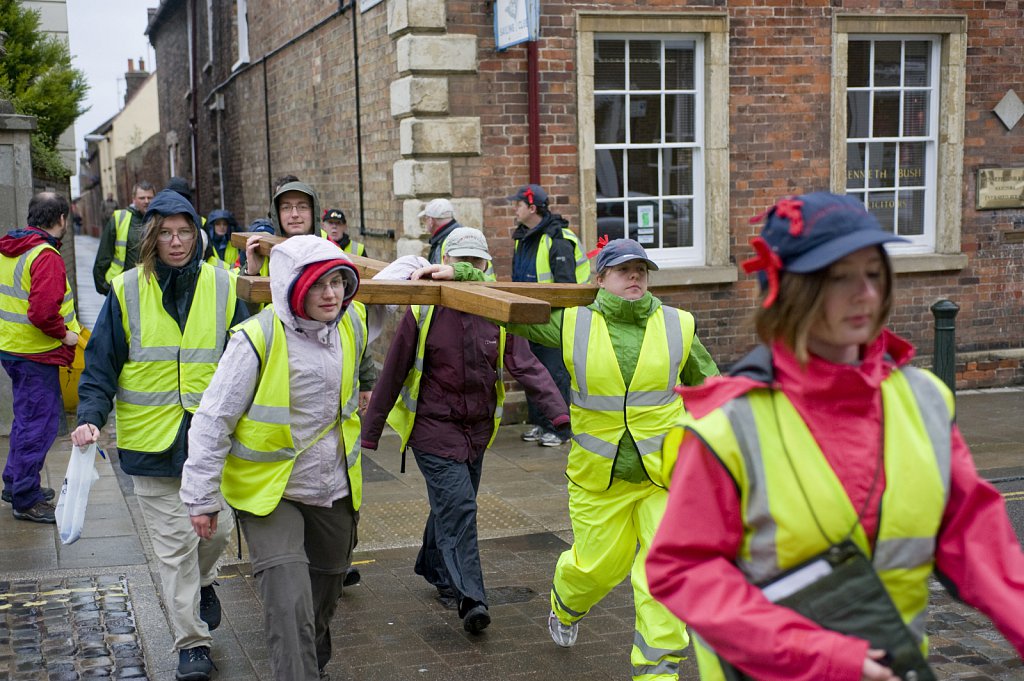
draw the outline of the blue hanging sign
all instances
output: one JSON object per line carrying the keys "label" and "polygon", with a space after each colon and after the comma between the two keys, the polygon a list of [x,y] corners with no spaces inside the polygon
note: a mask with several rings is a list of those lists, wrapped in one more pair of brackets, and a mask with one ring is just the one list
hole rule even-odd
{"label": "blue hanging sign", "polygon": [[496,0],[494,7],[494,25],[496,49],[503,50],[523,42],[537,39],[539,32],[539,0]]}

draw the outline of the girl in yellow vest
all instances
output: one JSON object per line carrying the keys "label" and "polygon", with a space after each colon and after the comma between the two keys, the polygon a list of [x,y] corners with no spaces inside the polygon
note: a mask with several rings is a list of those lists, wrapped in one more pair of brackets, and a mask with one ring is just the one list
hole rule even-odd
{"label": "girl in yellow vest", "polygon": [[248,316],[244,304],[237,300],[234,274],[201,262],[200,220],[191,204],[176,192],[165,189],[153,199],[146,214],[138,266],[113,278],[85,353],[85,366],[79,386],[78,428],[72,434],[73,443],[80,446],[95,442],[116,399],[116,441],[121,468],[133,478],[134,488],[159,564],[164,606],[171,621],[178,657],[177,678],[198,681],[211,677],[210,633],[220,622],[220,605],[213,587],[218,560],[230,536],[231,520],[201,541],[192,533],[188,513],[178,496],[182,466],[188,455],[187,430],[224,349],[229,327]]}
{"label": "girl in yellow vest", "polygon": [[[935,678],[926,666],[928,579],[934,570],[956,587],[959,597],[986,613],[1019,652],[1024,652],[1024,560],[998,491],[977,476],[967,447],[955,425],[953,395],[932,373],[910,366],[914,348],[884,327],[892,302],[892,269],[883,243],[905,241],[883,230],[859,198],[817,193],[783,199],[770,209],[761,235],[752,241],[756,256],[742,265],[761,276],[763,298],[754,323],[763,344],[734,366],[733,375],[684,394],[692,421],[666,438],[666,470],[676,461],[667,510],[646,562],[651,592],[696,633],[701,679],[758,679],[764,681],[840,679],[875,681]],[[867,617],[866,610],[889,611],[886,617]],[[856,566],[866,578],[846,578]],[[884,620],[886,635],[873,634]],[[874,596],[861,587],[874,583]]]}
{"label": "girl in yellow vest", "polygon": [[[579,621],[618,584],[631,575],[636,616],[631,658],[633,679],[647,681],[677,679],[679,662],[689,641],[683,624],[649,595],[642,562],[662,515],[667,496],[661,462],[661,442],[666,431],[683,416],[684,408],[674,389],[682,385],[696,385],[719,371],[696,335],[694,318],[689,312],[665,306],[648,291],[648,271],[658,269],[637,241],[622,239],[610,241],[596,256],[598,294],[592,306],[554,310],[548,323],[536,325],[507,324],[508,331],[549,347],[559,347],[570,376],[570,415],[573,434],[566,472],[574,545],[559,557],[550,594],[549,633],[556,644],[568,648],[576,643]],[[452,273],[433,266],[420,271],[419,276],[450,277]]]}
{"label": "girl in yellow vest", "polygon": [[353,301],[359,282],[357,270],[334,243],[312,235],[298,235],[273,248],[270,258],[272,305],[234,329],[222,361],[197,412],[189,434],[190,455],[183,472],[181,492],[197,535],[208,538],[236,510],[246,539],[263,606],[269,659],[275,679],[317,681],[331,657],[330,620],[334,613],[356,541],[356,525],[362,493],[358,368],[364,355],[368,334],[365,307]]}

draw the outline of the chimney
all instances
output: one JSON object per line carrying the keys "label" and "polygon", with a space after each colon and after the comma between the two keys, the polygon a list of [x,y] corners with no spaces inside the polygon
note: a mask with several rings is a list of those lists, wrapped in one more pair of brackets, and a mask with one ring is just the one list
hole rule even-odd
{"label": "chimney", "polygon": [[135,64],[133,59],[128,59],[128,70],[125,74],[125,81],[126,85],[125,100],[126,105],[134,96],[144,83],[150,74],[145,71],[143,58],[139,57],[139,69],[135,70]]}

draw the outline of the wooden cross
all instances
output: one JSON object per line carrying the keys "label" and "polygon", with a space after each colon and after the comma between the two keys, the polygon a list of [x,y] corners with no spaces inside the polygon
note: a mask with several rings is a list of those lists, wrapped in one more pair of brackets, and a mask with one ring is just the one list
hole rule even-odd
{"label": "wooden cross", "polygon": [[[499,321],[517,323],[543,323],[549,319],[550,309],[588,305],[595,299],[597,286],[583,284],[545,284],[522,282],[457,282],[424,280],[410,281],[374,280],[370,277],[381,271],[388,263],[351,254],[346,254],[356,266],[362,279],[355,299],[369,304],[437,305]],[[269,277],[239,275],[237,285],[237,296],[246,302],[271,303]],[[260,234],[259,253],[266,258],[275,244],[285,241],[285,237]],[[253,233],[232,233],[230,242],[240,250],[244,250],[248,238]]]}

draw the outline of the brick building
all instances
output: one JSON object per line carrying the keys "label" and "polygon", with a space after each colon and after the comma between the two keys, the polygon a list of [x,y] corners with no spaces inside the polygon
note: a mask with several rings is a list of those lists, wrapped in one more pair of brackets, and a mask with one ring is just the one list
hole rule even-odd
{"label": "brick building", "polygon": [[827,188],[859,195],[883,223],[913,241],[893,251],[898,286],[893,328],[930,354],[933,302],[946,297],[960,305],[957,333],[960,387],[1024,382],[1024,209],[976,209],[978,170],[1024,167],[1024,123],[1017,123],[1024,86],[1024,9],[1018,0],[874,0],[788,1],[543,0],[533,98],[528,44],[495,50],[494,13],[522,11],[527,3],[486,0],[402,0],[339,2],[316,0],[165,0],[151,12],[148,34],[158,56],[161,128],[170,172],[191,178],[201,212],[224,206],[246,221],[266,213],[272,179],[291,172],[316,186],[325,204],[342,206],[375,255],[423,253],[426,238],[415,216],[424,202],[439,195],[453,199],[461,222],[486,230],[500,276],[510,273],[513,210],[504,197],[533,178],[548,189],[554,204],[591,247],[600,234],[635,236],[663,266],[653,283],[663,300],[695,311],[703,340],[722,364],[733,362],[754,342],[747,321],[755,303],[756,283],[736,271],[757,228],[747,221],[785,194]]}

